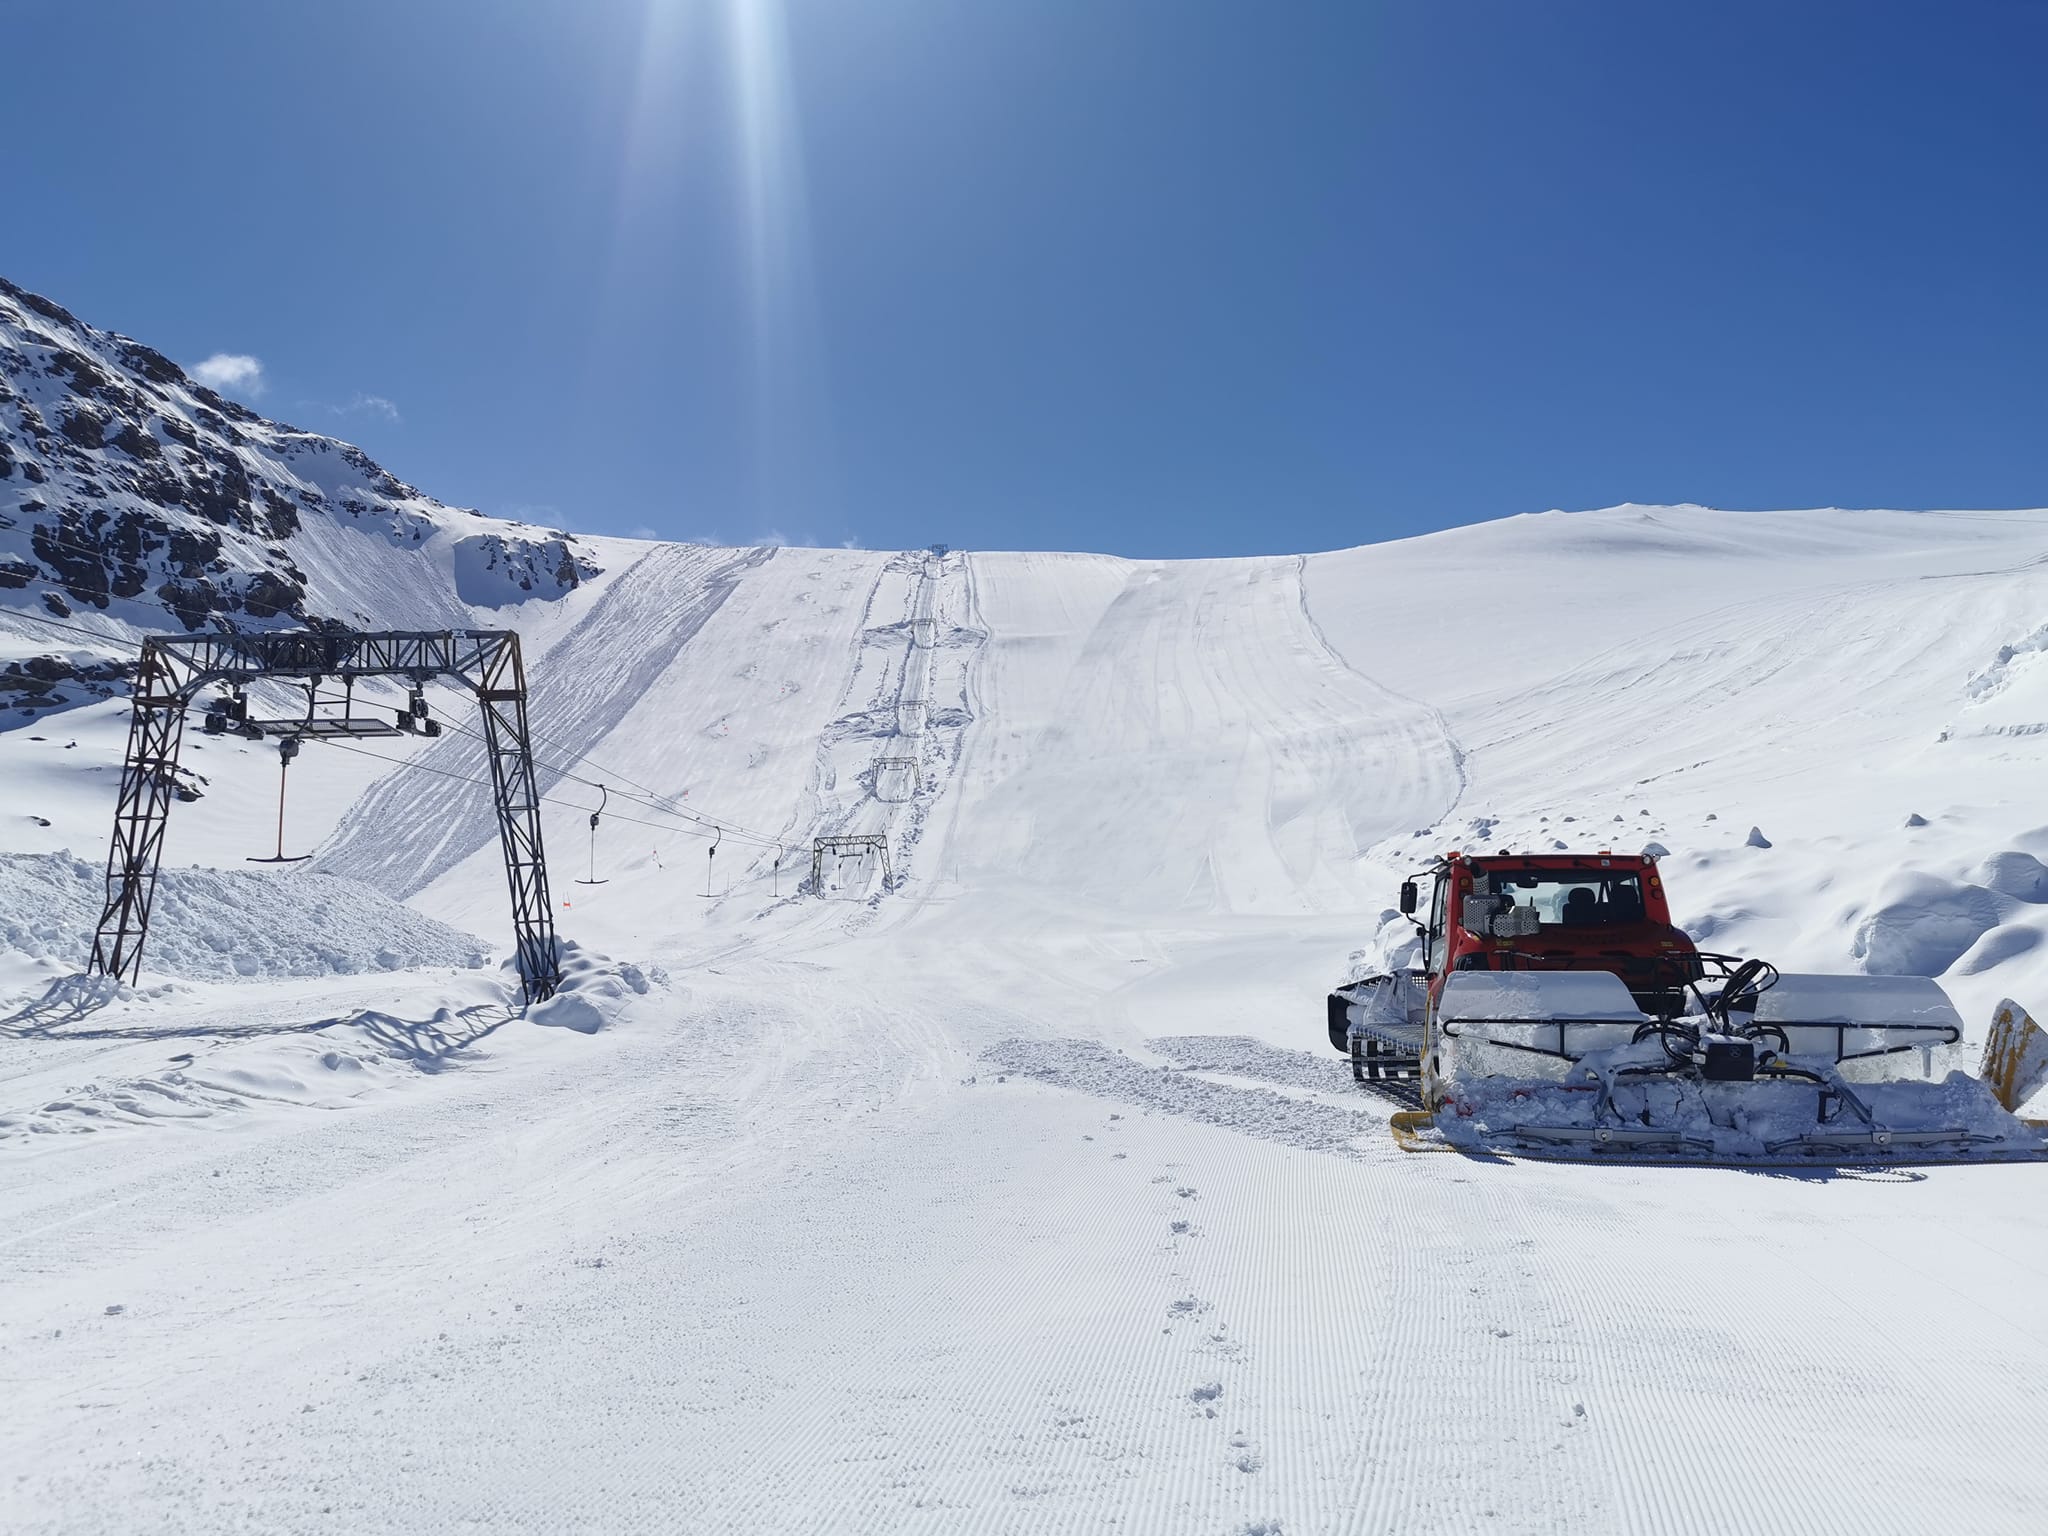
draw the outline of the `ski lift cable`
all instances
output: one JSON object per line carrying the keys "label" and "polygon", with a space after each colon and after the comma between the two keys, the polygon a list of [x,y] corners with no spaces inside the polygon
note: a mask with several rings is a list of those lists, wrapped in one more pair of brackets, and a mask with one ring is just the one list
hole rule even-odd
{"label": "ski lift cable", "polygon": [[[31,526],[28,553],[33,558],[35,542],[39,541],[103,563],[109,560],[108,551],[70,539],[60,532],[47,527]],[[135,636],[105,635],[65,624],[55,619],[45,618],[30,611],[24,617],[93,638],[125,648],[133,648]],[[25,579],[42,583],[72,602],[80,601],[64,584],[39,571]],[[235,633],[233,625],[226,632]]]}
{"label": "ski lift cable", "polygon": [[[581,751],[529,724],[529,734],[571,755],[569,760],[582,763],[645,792],[645,796],[633,796],[621,791],[622,798],[646,805],[650,809],[711,829],[715,835],[729,830],[738,841],[779,849],[782,845],[777,838],[716,816],[675,805],[672,798],[623,774],[609,770]],[[133,648],[135,637],[97,631],[27,610],[21,614],[22,619],[124,649]],[[535,754],[535,762],[585,786],[604,789],[604,784],[584,777],[558,762],[547,761]],[[45,533],[44,541],[88,556],[104,558],[105,552]],[[316,706],[339,704],[346,708],[353,696],[315,698],[309,689],[308,719]],[[30,578],[70,598],[69,589],[39,573]],[[478,740],[483,739],[456,720],[443,722]]]}
{"label": "ski lift cable", "polygon": [[[676,814],[726,828],[739,836],[752,836],[767,844],[775,844],[776,840],[770,835],[706,813],[698,813],[673,805],[673,798],[612,768],[597,762],[587,754],[529,724],[529,732],[537,738],[552,745],[559,751],[569,753],[572,761],[582,762],[596,771],[605,773],[609,779],[629,785],[644,792],[658,808],[672,811]],[[591,782],[558,766],[558,770],[585,783]]]}
{"label": "ski lift cable", "polygon": [[[705,814],[682,810],[653,800],[646,800],[622,793],[622,798],[647,805],[649,809],[676,817],[701,835],[716,835],[732,829],[736,841],[750,842],[759,847],[780,849],[782,845],[773,839],[721,821]],[[24,620],[124,649],[133,648],[135,637],[97,631],[30,611],[20,614]],[[410,767],[481,785],[485,781],[357,748],[342,748],[401,766]],[[588,780],[557,763],[545,761],[536,756],[536,761],[573,780],[591,787],[604,788],[596,781]],[[660,830],[684,830],[613,814],[616,819]],[[457,721],[451,720],[444,723],[481,742],[484,738]],[[586,811],[591,808],[550,796],[541,796],[548,803],[567,806]],[[44,576],[30,578],[59,591],[66,590]],[[329,699],[318,702],[337,703],[342,700]],[[329,746],[342,744],[328,741]]]}
{"label": "ski lift cable", "polygon": [[[17,610],[23,620],[44,625],[125,649],[134,649],[134,637],[99,632],[30,610]],[[44,576],[38,575],[27,578],[32,581],[38,581],[67,597],[71,596],[68,589]]]}
{"label": "ski lift cable", "polygon": [[[385,762],[401,768],[410,769],[485,788],[491,787],[488,780],[372,751],[331,738],[315,738],[324,746]],[[611,812],[605,812],[611,820],[671,833],[683,830],[674,826]],[[542,802],[589,814],[593,807],[542,794]]]}
{"label": "ski lift cable", "polygon": [[[731,833],[737,842],[750,842],[763,848],[783,846],[779,840],[709,815],[679,808],[662,800],[633,795],[617,790],[623,800],[672,816],[717,835]],[[548,768],[577,783],[606,790],[607,785],[586,778],[556,762],[535,754],[536,766]],[[480,742],[485,738],[458,720],[444,721],[449,728]]]}
{"label": "ski lift cable", "polygon": [[[622,799],[677,818],[686,823],[686,827],[665,830],[690,830],[705,836],[707,829],[713,836],[731,831],[736,841],[749,842],[763,848],[782,848],[782,843],[758,836],[706,815],[679,810],[671,806],[616,790]],[[584,777],[547,758],[533,754],[536,765],[553,771],[575,782],[599,789],[605,800],[612,792],[607,785]],[[455,718],[445,718],[442,723],[448,729],[461,734],[487,747],[489,742],[478,731]],[[548,803],[567,806],[574,804],[551,796],[541,796]],[[617,813],[607,813],[620,820],[628,820]],[[660,828],[660,823],[637,823]],[[393,758],[387,760],[397,762],[405,761]],[[576,806],[585,811],[589,807]]]}
{"label": "ski lift cable", "polygon": [[[649,807],[710,826],[730,829],[740,841],[752,837],[762,846],[781,846],[773,836],[706,813],[701,813],[674,805],[671,797],[593,760],[589,755],[529,723],[529,735],[571,755],[570,761],[583,763],[614,780],[637,788],[652,799],[644,801]],[[30,612],[22,617],[122,648],[133,647],[134,637],[103,634]],[[68,540],[60,534],[40,529],[44,541],[91,558],[106,559],[106,552]],[[558,763],[545,763],[551,769],[590,787],[601,787],[596,781],[588,780]],[[70,597],[68,589],[40,573],[32,578]]]}
{"label": "ski lift cable", "polygon": [[105,634],[30,612],[21,614],[24,619],[109,644],[120,646],[124,648],[132,648],[133,642],[130,637]]}
{"label": "ski lift cable", "polygon": [[[650,790],[645,795],[633,796],[621,791],[622,797],[656,810],[722,833],[729,832],[739,841],[751,841],[762,847],[780,846],[774,838],[712,814],[677,805],[672,797]],[[568,779],[588,785],[595,783],[558,763],[547,764]],[[628,778],[626,783],[636,783]]]}

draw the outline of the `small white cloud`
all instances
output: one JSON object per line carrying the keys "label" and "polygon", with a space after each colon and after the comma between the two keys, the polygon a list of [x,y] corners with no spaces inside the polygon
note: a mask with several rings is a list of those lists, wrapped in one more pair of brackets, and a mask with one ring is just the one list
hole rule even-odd
{"label": "small white cloud", "polygon": [[265,382],[262,363],[256,357],[244,354],[215,353],[189,369],[190,377],[199,383],[220,392],[256,398],[264,392]]}
{"label": "small white cloud", "polygon": [[393,424],[401,422],[401,415],[394,402],[385,397],[358,392],[349,404],[336,408],[339,414],[375,416]]}
{"label": "small white cloud", "polygon": [[643,525],[630,530],[627,537],[640,540],[653,541],[658,541],[660,537],[659,533],[651,527]]}

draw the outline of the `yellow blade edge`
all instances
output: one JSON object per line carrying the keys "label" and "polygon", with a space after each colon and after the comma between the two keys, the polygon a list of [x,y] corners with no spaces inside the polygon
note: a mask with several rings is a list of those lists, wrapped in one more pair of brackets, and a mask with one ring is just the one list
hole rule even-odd
{"label": "yellow blade edge", "polygon": [[2017,1004],[2007,998],[1999,1003],[1986,1041],[1980,1077],[1990,1088],[2002,1107],[2013,1113],[2048,1085],[2048,1033]]}
{"label": "yellow blade edge", "polygon": [[1431,1111],[1418,1109],[1394,1111],[1389,1117],[1389,1130],[1397,1146],[1407,1152],[1431,1152],[1456,1150],[1444,1143],[1425,1140],[1423,1133],[1433,1128],[1435,1116]]}

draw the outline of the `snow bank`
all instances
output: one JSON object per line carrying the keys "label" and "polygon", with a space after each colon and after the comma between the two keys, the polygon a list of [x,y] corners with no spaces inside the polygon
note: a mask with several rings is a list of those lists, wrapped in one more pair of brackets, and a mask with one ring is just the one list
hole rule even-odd
{"label": "snow bank", "polygon": [[2028,903],[2048,903],[2048,866],[2030,854],[2017,850],[2007,850],[1996,853],[1985,860],[1979,871],[1980,882],[1992,890]]}
{"label": "snow bank", "polygon": [[[281,873],[168,868],[160,875],[144,959],[150,970],[194,979],[341,974],[433,967],[481,967],[486,961],[485,945],[475,937],[433,920],[353,880],[302,870]],[[62,852],[42,855],[0,853],[0,948],[76,967],[87,957],[104,900],[104,870]]]}
{"label": "snow bank", "polygon": [[[572,940],[559,939],[562,979],[553,996],[527,1009],[527,1022],[547,1027],[562,1028],[593,1035],[607,1026],[630,996],[647,994],[650,984],[649,976],[638,967],[587,950]],[[513,960],[504,963],[508,973],[516,970]],[[516,975],[510,983],[517,986]]]}
{"label": "snow bank", "polygon": [[1923,871],[1906,871],[1895,876],[1882,887],[1878,904],[1856,930],[1852,953],[1868,975],[1940,976],[2002,920],[2001,903],[1993,892],[1981,886],[1947,880]]}

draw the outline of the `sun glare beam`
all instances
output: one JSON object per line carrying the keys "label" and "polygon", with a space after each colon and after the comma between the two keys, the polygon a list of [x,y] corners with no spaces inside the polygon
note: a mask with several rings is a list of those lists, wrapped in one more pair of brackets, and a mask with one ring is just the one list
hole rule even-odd
{"label": "sun glare beam", "polygon": [[791,73],[784,0],[722,0],[739,201],[742,270],[747,287],[756,493],[761,517],[773,520],[816,518],[823,484],[816,461],[824,438],[822,338],[816,310],[799,117]]}
{"label": "sun glare beam", "polygon": [[[829,497],[831,420],[811,247],[800,128],[784,0],[644,0],[622,135],[601,347],[632,346],[650,288],[674,284],[682,264],[675,242],[704,230],[728,232],[730,262],[712,264],[731,273],[731,308],[740,320],[741,352],[733,360],[733,396],[747,422],[742,480],[750,486],[752,505],[715,510],[717,516],[830,532],[839,519]],[[728,189],[729,204],[706,203],[720,185]],[[722,163],[706,164],[701,157],[720,150]]]}

